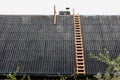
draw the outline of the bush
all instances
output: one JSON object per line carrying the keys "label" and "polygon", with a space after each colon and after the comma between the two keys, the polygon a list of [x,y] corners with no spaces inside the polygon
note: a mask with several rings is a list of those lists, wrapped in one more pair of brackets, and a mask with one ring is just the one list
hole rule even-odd
{"label": "bush", "polygon": [[[108,68],[107,68],[105,73],[102,77],[101,72],[98,72],[97,75],[95,75],[93,76],[99,80],[120,80],[120,54],[116,59],[112,60],[111,59],[109,53],[110,52],[106,49],[104,49],[104,52],[106,53],[101,53],[101,52],[97,55],[90,53],[90,57],[95,59],[101,62],[105,62],[108,66]],[[110,73],[110,69],[111,70],[113,71],[113,75],[111,77]]]}
{"label": "bush", "polygon": [[[18,66],[16,70],[14,73],[12,73],[6,74],[7,79],[1,79],[4,80],[17,80],[17,74],[19,70]],[[29,75],[24,74],[22,78],[19,80],[25,80],[27,78],[29,80],[31,80]]]}

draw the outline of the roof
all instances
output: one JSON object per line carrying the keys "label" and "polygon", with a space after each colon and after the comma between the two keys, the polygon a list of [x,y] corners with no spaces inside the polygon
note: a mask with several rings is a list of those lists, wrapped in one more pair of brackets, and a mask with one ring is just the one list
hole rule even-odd
{"label": "roof", "polygon": [[85,60],[86,74],[97,74],[95,73],[100,72],[104,73],[106,70],[107,65],[104,63],[100,63],[102,62],[97,61],[94,59],[90,59],[89,54],[90,52],[96,55],[100,52],[104,53],[104,48],[107,48],[109,52],[111,59],[115,59],[119,54],[120,56],[120,16],[81,16],[81,22],[83,37],[83,43],[85,55]]}
{"label": "roof", "polygon": [[19,67],[19,71],[18,74],[24,74],[22,73],[33,75],[46,75],[54,75],[65,74],[63,75],[71,74],[75,73],[75,60],[74,37],[73,16],[57,16],[57,25],[54,25],[53,22],[53,16],[25,16],[15,15],[17,16],[11,15],[1,15],[0,18],[0,74],[3,74],[15,71],[17,67]]}
{"label": "roof", "polygon": [[[26,74],[35,75],[42,75],[46,76],[51,75],[56,75],[61,74],[65,75],[72,74],[76,72],[76,66],[74,36],[74,31],[73,16],[57,16],[57,23],[55,26],[53,23],[53,16],[29,16],[25,15],[23,16],[5,15],[1,15],[0,18],[0,74],[3,74],[15,71],[18,66],[19,68],[19,74],[28,73]],[[106,69],[107,65],[104,63],[102,63],[93,59],[90,59],[89,54],[91,52],[95,54],[98,54],[98,52],[103,52],[103,49],[106,48],[109,50],[109,53],[112,59],[116,58],[120,53],[120,23],[120,16],[86,16],[82,15],[81,18],[82,33],[83,39],[83,45],[84,49],[86,74],[95,74],[100,71],[104,73]]]}

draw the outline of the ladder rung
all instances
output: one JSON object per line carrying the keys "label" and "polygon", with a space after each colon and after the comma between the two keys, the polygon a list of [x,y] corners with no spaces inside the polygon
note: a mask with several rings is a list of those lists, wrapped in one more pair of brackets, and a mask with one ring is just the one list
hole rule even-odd
{"label": "ladder rung", "polygon": [[75,35],[75,39],[81,39],[82,41],[82,37],[76,37]]}
{"label": "ladder rung", "polygon": [[77,29],[79,28],[75,29],[77,28],[73,28],[76,30],[80,30],[81,32],[81,28]]}
{"label": "ladder rung", "polygon": [[76,53],[83,53],[83,49],[82,51],[76,51]]}
{"label": "ladder rung", "polygon": [[[75,42],[81,42],[81,41],[76,39]],[[81,38],[81,37],[80,36],[80,38]]]}
{"label": "ladder rung", "polygon": [[79,16],[75,16],[75,18],[81,18]]}
{"label": "ladder rung", "polygon": [[80,22],[78,21],[74,21],[74,24],[80,24]]}
{"label": "ladder rung", "polygon": [[78,59],[83,60],[85,58],[75,58]]}
{"label": "ladder rung", "polygon": [[86,70],[80,69],[81,70],[77,69],[77,72],[82,73],[86,72],[84,71]]}
{"label": "ladder rung", "polygon": [[82,42],[81,39],[81,37],[77,37],[75,38],[77,42],[78,39],[81,43]]}
{"label": "ladder rung", "polygon": [[82,42],[82,38],[81,40],[82,36],[80,37],[78,36],[74,38],[76,39],[75,42]]}
{"label": "ladder rung", "polygon": [[76,48],[76,50],[82,50],[83,52],[83,48]]}
{"label": "ladder rung", "polygon": [[[83,53],[82,50],[80,51],[76,51],[76,54],[79,54]],[[78,55],[76,55],[76,56],[77,56]]]}
{"label": "ladder rung", "polygon": [[81,40],[81,37],[78,38],[78,36],[75,41],[77,42],[81,42],[82,44]]}
{"label": "ladder rung", "polygon": [[77,35],[81,35],[82,36],[81,32],[80,34],[74,34]]}
{"label": "ladder rung", "polygon": [[83,48],[76,48],[76,50],[81,51],[83,51]]}
{"label": "ladder rung", "polygon": [[77,71],[77,74],[85,74],[85,71],[81,72]]}
{"label": "ladder rung", "polygon": [[77,67],[84,67],[84,65],[80,66],[82,65],[77,65]]}
{"label": "ladder rung", "polygon": [[76,47],[79,47],[83,49],[82,46],[83,45],[76,45]]}
{"label": "ladder rung", "polygon": [[79,32],[75,32],[75,34],[82,34]]}
{"label": "ladder rung", "polygon": [[80,26],[80,23],[77,23],[76,25],[76,23],[73,25]]}
{"label": "ladder rung", "polygon": [[82,61],[77,61],[77,63],[82,63],[80,62],[84,63],[83,59]]}
{"label": "ladder rung", "polygon": [[76,55],[85,56],[81,53],[76,53]]}
{"label": "ladder rung", "polygon": [[79,67],[81,68],[77,67],[77,70],[84,70],[86,68],[83,67]]}
{"label": "ladder rung", "polygon": [[79,55],[77,54],[78,59],[79,57],[82,58],[83,56],[84,55]]}
{"label": "ladder rung", "polygon": [[83,67],[79,67],[81,68],[77,68],[77,70],[84,70],[86,68]]}
{"label": "ladder rung", "polygon": [[76,41],[75,40],[75,45],[81,45],[82,47],[82,43],[79,41],[80,42]]}
{"label": "ladder rung", "polygon": [[79,47],[83,48],[81,47],[83,47],[80,43],[79,46],[76,42],[77,45],[74,46]]}
{"label": "ladder rung", "polygon": [[81,57],[80,58],[84,57],[83,54],[79,53],[76,53],[77,57]]}

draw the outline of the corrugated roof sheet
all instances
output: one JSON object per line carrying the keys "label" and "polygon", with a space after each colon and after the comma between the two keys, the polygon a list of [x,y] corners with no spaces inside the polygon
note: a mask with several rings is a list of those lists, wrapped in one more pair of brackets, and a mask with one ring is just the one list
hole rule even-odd
{"label": "corrugated roof sheet", "polygon": [[[19,67],[19,74],[23,73],[27,73],[33,75],[53,75],[64,74],[64,75],[68,74],[72,74],[76,72],[75,56],[74,37],[74,31],[73,16],[57,16],[57,23],[55,26],[53,23],[53,16],[7,16],[1,15],[0,18],[0,69],[0,73],[2,74],[15,71],[16,67]],[[103,52],[103,49],[106,48],[109,50],[110,55],[112,59],[116,58],[120,53],[120,23],[120,16],[81,16],[81,21],[83,37],[83,42],[85,57],[85,62],[86,74],[95,74],[100,71],[104,73],[105,70],[107,66],[105,63],[102,63],[93,59],[90,59],[89,54],[91,52],[97,55],[99,51],[100,52]]]}
{"label": "corrugated roof sheet", "polygon": [[115,59],[120,53],[120,16],[81,16],[81,21],[83,37],[83,42],[84,50],[85,54],[86,74],[97,74],[95,73],[100,72],[104,73],[106,69],[107,65],[104,63],[102,63],[93,59],[90,59],[89,54],[91,52],[97,55],[100,51],[101,52],[103,53],[103,49],[106,48],[109,50],[109,53],[111,57],[111,59]]}
{"label": "corrugated roof sheet", "polygon": [[24,73],[26,73],[34,75],[55,75],[62,74],[66,75],[67,74],[71,74],[75,73],[75,60],[74,37],[73,16],[57,16],[57,25],[54,25],[53,22],[53,16],[7,16],[1,15],[0,18],[0,73],[2,74],[10,72],[14,72],[16,69],[16,67],[19,67],[19,74]]}

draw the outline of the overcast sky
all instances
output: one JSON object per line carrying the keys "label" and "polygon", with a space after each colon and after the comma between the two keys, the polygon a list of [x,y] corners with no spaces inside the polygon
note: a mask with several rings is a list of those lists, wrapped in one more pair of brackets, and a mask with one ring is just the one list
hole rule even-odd
{"label": "overcast sky", "polygon": [[66,7],[70,7],[71,12],[74,7],[75,11],[75,12],[83,15],[120,15],[120,0],[0,0],[0,14],[28,14],[32,15],[30,14],[36,15],[34,14],[39,15],[49,15],[53,14],[53,8],[55,4],[56,6],[57,13],[59,13],[60,10],[64,11]]}

